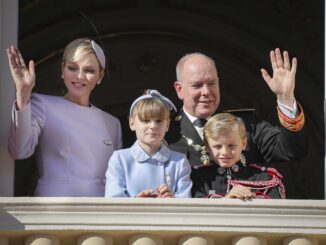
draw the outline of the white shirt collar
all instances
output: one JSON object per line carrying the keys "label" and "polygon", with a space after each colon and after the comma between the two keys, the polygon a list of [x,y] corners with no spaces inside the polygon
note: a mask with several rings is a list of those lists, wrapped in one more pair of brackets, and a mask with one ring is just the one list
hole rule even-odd
{"label": "white shirt collar", "polygon": [[[203,128],[198,127],[193,125],[199,136],[203,141],[204,136],[203,138]],[[191,115],[186,111],[184,107],[183,108],[183,112],[184,112],[191,122],[193,124],[194,122],[197,118]]]}
{"label": "white shirt collar", "polygon": [[197,118],[189,114],[183,106],[183,112],[184,112],[191,122],[192,124]]}

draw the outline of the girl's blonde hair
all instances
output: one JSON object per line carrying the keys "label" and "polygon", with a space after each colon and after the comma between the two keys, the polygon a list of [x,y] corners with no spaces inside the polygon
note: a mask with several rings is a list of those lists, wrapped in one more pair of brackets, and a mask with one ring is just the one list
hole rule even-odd
{"label": "girl's blonde hair", "polygon": [[203,130],[204,134],[204,138],[206,139],[208,138],[213,139],[220,136],[222,133],[229,132],[233,130],[238,130],[239,134],[242,139],[246,138],[246,130],[245,125],[242,119],[233,115],[229,113],[219,113],[210,118],[205,125]]}
{"label": "girl's blonde hair", "polygon": [[[133,107],[130,114],[130,118],[133,118],[137,116],[141,121],[155,119],[164,120],[169,119],[170,115],[170,111],[166,104],[161,100],[157,98],[144,98],[136,103]],[[148,94],[149,90],[147,90],[143,93],[144,95]]]}

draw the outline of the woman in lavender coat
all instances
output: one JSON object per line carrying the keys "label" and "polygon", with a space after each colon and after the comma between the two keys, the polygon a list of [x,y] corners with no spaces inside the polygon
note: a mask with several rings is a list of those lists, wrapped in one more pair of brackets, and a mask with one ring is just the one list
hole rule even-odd
{"label": "woman in lavender coat", "polygon": [[16,86],[16,100],[13,106],[8,148],[13,159],[23,159],[29,157],[35,152],[37,161],[39,176],[34,196],[104,196],[105,184],[105,174],[107,163],[113,151],[122,147],[121,125],[118,119],[89,103],[90,95],[95,86],[100,83],[104,75],[105,65],[106,60],[102,49],[93,40],[83,38],[74,40],[66,46],[62,61],[62,75],[68,92],[62,97],[37,94],[32,92],[35,82],[35,66],[33,60],[26,65],[19,50],[12,45],[7,51],[12,76]]}

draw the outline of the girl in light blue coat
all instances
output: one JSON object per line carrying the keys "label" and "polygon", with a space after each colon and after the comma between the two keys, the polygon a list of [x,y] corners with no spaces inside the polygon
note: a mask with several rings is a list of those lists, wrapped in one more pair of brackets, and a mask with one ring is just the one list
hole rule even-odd
{"label": "girl in light blue coat", "polygon": [[129,124],[132,131],[135,131],[137,139],[133,146],[129,148],[115,151],[109,161],[106,176],[106,180],[105,197],[191,197],[191,191],[192,183],[190,179],[191,169],[185,155],[170,150],[162,141],[169,126],[169,122],[170,110],[176,110],[172,102],[155,90],[147,90],[144,94],[135,100],[131,106],[130,111]]}

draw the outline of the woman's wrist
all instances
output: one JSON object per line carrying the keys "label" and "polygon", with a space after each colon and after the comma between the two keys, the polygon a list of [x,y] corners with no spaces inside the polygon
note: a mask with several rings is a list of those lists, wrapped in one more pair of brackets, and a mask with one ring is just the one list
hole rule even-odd
{"label": "woman's wrist", "polygon": [[31,96],[31,90],[26,89],[23,91],[21,90],[16,92],[16,102],[17,108],[18,110],[22,109],[29,103]]}

